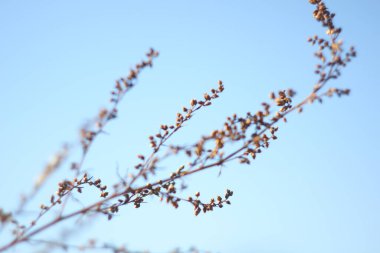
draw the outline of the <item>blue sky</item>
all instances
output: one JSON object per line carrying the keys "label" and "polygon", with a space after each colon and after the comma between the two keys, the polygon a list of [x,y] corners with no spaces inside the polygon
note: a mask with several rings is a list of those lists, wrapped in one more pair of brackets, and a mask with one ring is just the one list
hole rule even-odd
{"label": "blue sky", "polygon": [[[201,97],[203,93],[214,87],[219,79],[224,81],[226,90],[214,105],[196,116],[173,141],[180,143],[188,143],[222,125],[225,118],[233,113],[255,112],[271,91],[291,87],[298,91],[298,99],[309,92],[316,79],[312,71],[317,60],[312,57],[314,50],[306,41],[307,36],[325,32],[312,18],[313,7],[306,1],[108,1],[17,1],[3,0],[0,4],[0,113],[2,117],[0,128],[0,206],[9,210],[16,206],[19,194],[31,188],[34,180],[49,158],[65,141],[76,142],[81,125],[106,104],[115,79],[128,73],[129,68],[143,57],[148,48],[153,47],[161,52],[153,68],[143,73],[136,88],[127,95],[120,108],[119,118],[107,127],[108,134],[98,139],[85,164],[87,170],[111,185],[116,179],[116,167],[123,171],[135,164],[135,154],[149,152],[147,136],[157,132],[160,124],[173,122],[177,112],[193,98]],[[93,236],[135,249],[147,249],[157,252],[165,252],[176,247],[187,248],[192,245],[214,252],[298,253],[305,252],[355,252],[372,253],[380,251],[380,208],[379,163],[380,137],[378,60],[380,56],[377,44],[380,36],[378,15],[380,8],[378,1],[362,1],[327,1],[327,5],[337,14],[336,21],[343,29],[343,37],[346,43],[357,47],[359,57],[344,70],[342,78],[331,85],[352,88],[352,95],[339,99],[335,98],[306,108],[304,114],[289,116],[289,124],[281,125],[277,141],[250,166],[229,165],[218,178],[218,171],[210,171],[188,178],[189,190],[185,195],[200,190],[205,199],[220,194],[227,188],[234,190],[232,206],[195,218],[191,207],[185,205],[177,210],[152,199],[139,210],[125,207],[111,223],[99,218],[71,237],[72,243],[80,243]],[[56,183],[69,175],[66,167],[54,176],[35,201],[28,208],[33,211],[54,192]],[[43,236],[59,234],[57,229]]]}

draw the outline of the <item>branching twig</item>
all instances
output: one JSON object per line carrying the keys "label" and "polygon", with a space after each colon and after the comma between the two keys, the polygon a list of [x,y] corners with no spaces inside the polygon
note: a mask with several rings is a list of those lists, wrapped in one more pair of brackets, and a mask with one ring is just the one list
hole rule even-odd
{"label": "branching twig", "polygon": [[[115,186],[113,192],[107,192],[107,186],[102,184],[100,179],[95,180],[82,171],[82,167],[87,154],[95,138],[102,133],[108,122],[116,117],[117,107],[127,91],[134,86],[134,82],[140,72],[144,67],[152,65],[152,59],[158,55],[157,51],[152,50],[147,54],[148,60],[136,65],[127,78],[118,80],[111,98],[112,106],[110,110],[101,110],[94,122],[97,127],[84,127],[81,131],[82,156],[79,162],[71,164],[76,173],[76,177],[72,181],[66,180],[60,183],[57,194],[52,195],[49,206],[41,205],[41,212],[37,218],[32,221],[30,226],[24,227],[12,241],[0,248],[0,253],[23,242],[32,242],[49,243],[62,248],[78,248],[78,246],[61,243],[32,239],[37,235],[62,222],[78,216],[93,213],[100,213],[105,215],[110,219],[125,205],[132,204],[138,209],[148,196],[156,196],[177,208],[181,201],[193,205],[195,215],[199,215],[201,211],[205,213],[231,203],[229,198],[234,194],[231,190],[227,190],[224,197],[220,196],[213,198],[208,202],[201,202],[199,192],[187,198],[178,195],[176,183],[190,175],[213,168],[219,168],[234,160],[238,160],[244,164],[250,164],[262,150],[268,148],[271,142],[277,139],[276,133],[280,122],[287,121],[286,117],[294,111],[302,112],[304,107],[317,101],[322,102],[325,97],[348,95],[349,89],[327,88],[327,84],[340,76],[342,68],[346,66],[356,54],[355,49],[351,47],[347,52],[342,47],[342,41],[338,40],[341,33],[341,28],[336,28],[333,21],[335,14],[329,12],[322,0],[308,0],[311,4],[315,5],[314,18],[327,29],[328,39],[315,36],[307,41],[319,47],[315,55],[320,62],[315,69],[318,79],[310,94],[295,105],[293,103],[295,93],[292,89],[284,90],[270,94],[271,103],[262,103],[263,109],[253,113],[248,112],[243,118],[236,115],[228,117],[222,128],[214,130],[211,134],[204,136],[192,145],[167,145],[168,140],[182,128],[183,124],[192,118],[195,112],[204,107],[211,105],[211,101],[217,98],[224,89],[222,81],[218,81],[218,87],[205,94],[201,100],[191,99],[189,108],[184,107],[182,112],[177,114],[176,123],[172,125],[161,125],[160,133],[149,137],[151,146],[153,150],[148,156],[138,155],[140,162],[134,167],[138,170],[129,181],[122,178]],[[67,214],[61,211],[59,215],[42,225],[37,224],[42,216],[56,206],[61,205],[63,199],[76,192],[81,193],[84,187],[96,187],[100,192],[100,200]],[[169,158],[181,153],[186,155],[188,161],[183,163],[168,177],[153,181],[150,176],[154,176],[157,165],[165,158]],[[11,218],[2,211],[0,215],[2,221],[7,221]],[[237,144],[238,148],[231,150],[226,147],[232,144]],[[146,185],[137,185],[140,179],[147,181]],[[160,151],[166,148],[170,150],[162,155]],[[273,106],[277,106],[279,110],[272,110]],[[114,248],[103,247],[103,249],[112,249],[116,252]]]}

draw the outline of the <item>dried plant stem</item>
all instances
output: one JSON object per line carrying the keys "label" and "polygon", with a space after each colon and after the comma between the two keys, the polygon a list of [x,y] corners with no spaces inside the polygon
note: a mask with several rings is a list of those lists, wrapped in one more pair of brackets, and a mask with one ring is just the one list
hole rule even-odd
{"label": "dried plant stem", "polygon": [[[319,78],[311,93],[293,107],[291,98],[296,93],[292,90],[279,91],[277,96],[273,93],[269,96],[280,109],[276,113],[270,110],[271,105],[267,103],[262,103],[265,109],[254,114],[248,113],[246,117],[239,118],[235,115],[227,118],[223,129],[214,130],[211,135],[204,136],[195,144],[189,147],[182,146],[172,147],[174,151],[160,157],[159,152],[166,146],[166,142],[181,129],[184,123],[191,119],[195,112],[211,104],[212,100],[217,98],[224,89],[222,81],[218,82],[219,88],[211,90],[211,95],[204,93],[204,100],[191,100],[189,108],[183,107],[183,113],[177,113],[176,123],[170,126],[162,125],[159,133],[149,137],[151,146],[153,150],[146,160],[144,155],[137,155],[141,162],[134,167],[139,170],[129,181],[123,179],[114,186],[114,193],[106,192],[107,186],[102,184],[100,179],[94,180],[85,173],[82,178],[60,182],[57,193],[58,198],[52,195],[49,206],[42,205],[40,214],[10,242],[0,248],[0,253],[24,242],[30,242],[50,244],[64,248],[80,248],[78,246],[57,242],[32,239],[37,235],[62,222],[78,216],[89,214],[93,212],[107,215],[110,220],[121,206],[133,203],[138,209],[146,196],[155,196],[170,203],[177,209],[179,200],[193,204],[195,216],[202,212],[212,211],[214,207],[223,207],[223,204],[230,204],[229,198],[234,193],[228,189],[223,199],[220,195],[208,203],[204,203],[199,200],[200,192],[195,193],[195,198],[191,197],[187,199],[176,196],[175,181],[196,173],[220,166],[239,158],[241,163],[251,163],[245,156],[250,155],[253,160],[262,148],[269,148],[269,140],[276,140],[275,131],[280,120],[286,121],[286,116],[295,111],[301,112],[308,103],[321,102],[324,97],[330,97],[335,94],[339,96],[349,94],[349,90],[333,88],[325,89],[328,82],[340,76],[340,69],[346,65],[357,52],[352,48],[344,55],[344,51],[341,47],[342,42],[337,40],[341,32],[341,28],[336,28],[333,23],[334,14],[329,12],[322,0],[308,0],[311,4],[315,5],[314,17],[327,28],[328,40],[315,36],[309,39],[310,43],[319,45],[319,49],[314,55],[322,62],[317,65],[315,72]],[[82,154],[80,160],[72,165],[77,177],[83,173],[82,168],[88,152],[96,137],[103,132],[108,122],[116,117],[117,107],[127,91],[133,87],[138,74],[144,67],[152,65],[152,59],[159,54],[152,49],[147,55],[149,60],[136,65],[127,78],[118,80],[111,98],[112,106],[110,110],[101,110],[95,121],[96,129],[89,127],[84,127],[81,132]],[[155,174],[156,164],[164,158],[175,155],[181,150],[189,157],[196,156],[186,169],[184,164],[169,177],[134,188],[137,181],[142,178],[148,182],[148,175]],[[85,186],[93,186],[99,189],[101,199],[92,204],[64,215],[64,209],[75,190],[80,193]],[[46,213],[61,203],[59,215],[38,228],[37,223]],[[224,155],[224,144],[238,142],[240,146]],[[10,219],[10,215],[0,210],[0,217],[4,220]],[[329,56],[325,56],[326,49],[330,52]],[[214,143],[212,149],[206,148]],[[99,249],[111,249],[105,246]],[[274,117],[268,121],[269,115]],[[249,129],[253,134],[248,134]]]}

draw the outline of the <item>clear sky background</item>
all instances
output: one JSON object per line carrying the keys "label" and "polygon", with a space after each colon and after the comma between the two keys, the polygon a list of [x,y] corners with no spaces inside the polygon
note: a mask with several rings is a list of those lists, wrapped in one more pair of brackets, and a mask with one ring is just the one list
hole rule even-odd
{"label": "clear sky background", "polygon": [[[67,141],[76,142],[81,125],[107,104],[114,80],[127,74],[130,67],[142,58],[149,47],[154,47],[161,53],[153,69],[143,72],[136,88],[127,95],[120,108],[119,118],[108,126],[109,135],[103,135],[96,142],[84,167],[110,185],[116,180],[116,166],[123,172],[136,162],[135,154],[149,152],[147,135],[156,133],[160,124],[173,122],[177,112],[193,98],[201,97],[203,93],[214,87],[219,79],[224,81],[226,90],[213,106],[199,113],[173,141],[177,143],[189,143],[221,126],[225,118],[233,113],[255,112],[271,91],[292,87],[298,91],[298,99],[307,94],[316,80],[313,70],[316,60],[313,56],[314,49],[306,42],[307,36],[325,32],[312,17],[313,7],[305,1],[21,1],[1,0],[0,5],[0,206],[10,211],[17,205],[19,195],[33,187],[33,181],[51,156]],[[352,95],[340,99],[336,98],[307,107],[304,114],[291,116],[287,125],[281,125],[277,141],[250,166],[229,165],[218,178],[218,170],[210,171],[188,178],[189,190],[185,195],[200,190],[204,199],[223,193],[226,188],[234,190],[231,206],[195,218],[191,207],[185,204],[177,210],[152,198],[138,210],[126,207],[109,223],[102,217],[71,236],[71,243],[80,243],[91,237],[126,245],[132,249],[148,249],[154,252],[165,252],[176,247],[187,248],[193,245],[212,252],[303,253],[337,253],[380,253],[380,153],[379,76],[380,2],[375,0],[351,1],[327,1],[328,6],[337,13],[336,22],[343,27],[343,37],[346,43],[357,47],[359,57],[344,70],[342,78],[332,85],[352,88]],[[70,175],[67,168],[62,168],[29,207],[32,216],[41,202],[47,202],[58,181]],[[59,230],[53,230],[38,237],[51,236],[57,239]],[[30,248],[20,247],[14,252],[30,252]]]}

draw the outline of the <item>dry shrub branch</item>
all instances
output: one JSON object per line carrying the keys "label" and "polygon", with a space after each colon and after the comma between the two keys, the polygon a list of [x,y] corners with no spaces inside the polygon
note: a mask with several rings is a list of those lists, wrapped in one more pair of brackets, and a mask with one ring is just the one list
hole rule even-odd
{"label": "dry shrub branch", "polygon": [[[18,210],[10,213],[0,208],[0,221],[2,226],[9,225],[14,239],[0,247],[0,253],[27,241],[33,245],[48,245],[54,248],[90,250],[97,249],[109,250],[113,252],[132,252],[122,247],[116,247],[108,244],[98,245],[96,241],[90,241],[86,244],[79,246],[35,238],[40,233],[74,217],[97,214],[105,215],[110,221],[122,206],[131,205],[138,209],[143,204],[148,196],[154,196],[176,208],[183,202],[193,206],[195,216],[231,204],[230,199],[233,195],[233,191],[229,190],[209,200],[202,200],[199,192],[185,198],[179,194],[183,186],[178,184],[185,178],[193,174],[213,168],[223,166],[234,160],[238,160],[241,164],[249,164],[277,139],[278,123],[286,120],[286,116],[293,112],[301,113],[306,105],[321,102],[327,97],[349,95],[350,90],[328,86],[331,80],[339,78],[341,71],[357,54],[353,46],[346,50],[340,37],[342,29],[335,26],[334,20],[335,14],[329,11],[322,0],[308,0],[315,8],[313,15],[326,31],[326,36],[314,36],[308,39],[309,43],[318,48],[315,54],[319,62],[316,66],[315,72],[317,79],[309,95],[302,99],[297,103],[293,102],[296,92],[291,89],[270,93],[269,101],[261,104],[262,108],[256,112],[247,112],[244,116],[233,115],[227,118],[221,127],[202,137],[190,145],[179,145],[167,144],[171,137],[181,130],[185,122],[189,121],[196,113],[212,105],[224,91],[224,83],[220,80],[215,87],[198,99],[194,99],[178,113],[173,124],[162,124],[156,134],[149,136],[151,154],[138,154],[139,163],[134,166],[135,171],[130,177],[122,178],[110,187],[106,185],[98,178],[85,172],[83,165],[87,155],[98,136],[102,134],[108,123],[116,118],[119,105],[127,92],[136,85],[136,80],[144,69],[153,65],[153,60],[160,54],[152,48],[146,55],[146,59],[137,64],[126,77],[118,79],[111,93],[110,108],[101,110],[91,123],[82,128],[80,142],[82,152],[79,160],[71,163],[71,169],[75,174],[71,180],[64,180],[58,183],[56,192],[41,206],[39,215],[26,224],[21,224],[18,219],[28,201],[32,199],[53,172],[59,169],[68,156],[69,149],[66,145],[44,169],[30,194],[23,199]],[[63,211],[73,197],[80,198],[82,192],[88,188],[96,188],[99,193],[99,199],[93,203],[66,214]],[[155,179],[156,171],[162,161],[180,155],[185,157],[182,163],[165,178]],[[42,218],[53,210],[59,210],[58,215],[42,223]]]}

